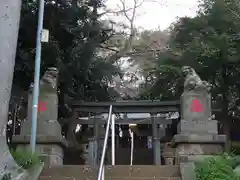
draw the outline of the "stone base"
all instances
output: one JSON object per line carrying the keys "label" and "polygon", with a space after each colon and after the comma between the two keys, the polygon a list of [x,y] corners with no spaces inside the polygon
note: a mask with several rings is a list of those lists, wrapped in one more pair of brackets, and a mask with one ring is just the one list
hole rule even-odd
{"label": "stone base", "polygon": [[171,148],[169,143],[165,143],[162,155],[164,159],[165,165],[174,165],[175,155],[175,148]]}
{"label": "stone base", "polygon": [[178,133],[181,134],[207,134],[218,135],[218,122],[215,120],[209,120],[196,122],[194,121],[181,120],[178,124]]}
{"label": "stone base", "polygon": [[[37,144],[36,147],[36,153],[42,158],[44,162],[44,166],[47,167],[59,166],[63,165],[63,150],[60,146],[56,145],[47,145]],[[25,150],[30,149],[30,145],[24,145],[22,144],[17,146],[17,150]]]}
{"label": "stone base", "polygon": [[216,155],[222,153],[224,148],[224,144],[226,139],[226,135],[197,135],[195,134],[185,135],[177,134],[179,135],[175,135],[173,140],[172,141],[172,146],[176,147],[175,158],[176,156],[176,164],[178,164],[182,162],[187,162],[186,157],[194,156],[199,155]]}
{"label": "stone base", "polygon": [[226,136],[225,135],[221,135],[203,134],[176,134],[171,142],[171,146],[174,147],[175,147],[179,144],[187,143],[194,144],[203,144],[201,143],[208,144],[224,144],[226,140]]}
{"label": "stone base", "polygon": [[175,159],[175,148],[174,151],[168,152],[163,152],[162,156],[163,156],[165,164],[166,165],[174,165]]}
{"label": "stone base", "polygon": [[172,157],[164,157],[165,165],[174,165],[174,159],[176,158]]}
{"label": "stone base", "polygon": [[[60,136],[61,138],[61,127],[58,121],[56,120],[50,120],[43,122],[39,120],[37,122],[37,134],[47,136]],[[31,133],[32,122],[27,120],[25,121],[23,121],[21,127],[21,135],[27,136],[32,134]]]}
{"label": "stone base", "polygon": [[[51,136],[37,136],[36,143],[36,152],[41,156],[39,157],[43,157],[44,162],[44,166],[47,167],[55,166],[59,166],[63,165],[63,154],[64,156],[63,147],[66,146],[67,146],[66,140],[64,138]],[[17,148],[18,149],[30,149],[30,136],[26,136],[16,135],[18,136],[14,136],[12,140],[13,143],[18,145]]]}

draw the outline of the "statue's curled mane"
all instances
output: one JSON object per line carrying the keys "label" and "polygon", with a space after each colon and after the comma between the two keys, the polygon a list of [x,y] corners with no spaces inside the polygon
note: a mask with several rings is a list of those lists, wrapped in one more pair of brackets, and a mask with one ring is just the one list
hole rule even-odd
{"label": "statue's curled mane", "polygon": [[198,74],[196,73],[194,69],[188,66],[184,66],[182,69],[182,71],[185,77],[184,87],[184,91],[192,91],[198,89],[200,89],[210,91],[211,86],[210,85],[207,81],[202,81]]}

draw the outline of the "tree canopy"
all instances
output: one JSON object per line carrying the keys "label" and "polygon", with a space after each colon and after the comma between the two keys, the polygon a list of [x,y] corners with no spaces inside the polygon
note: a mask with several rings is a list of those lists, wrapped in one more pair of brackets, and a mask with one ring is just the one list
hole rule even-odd
{"label": "tree canopy", "polygon": [[[107,61],[107,59],[101,56],[100,45],[111,37],[112,30],[105,26],[99,19],[100,18],[98,12],[99,8],[103,6],[103,2],[100,0],[90,0],[79,3],[73,0],[70,4],[68,1],[55,1],[45,0],[44,24],[44,28],[49,30],[50,34],[50,39],[48,43],[43,44],[42,52],[41,73],[44,73],[45,69],[50,66],[54,66],[58,68],[60,72],[59,83],[60,97],[63,97],[60,95],[68,95],[69,97],[81,100],[107,100],[115,98],[108,94],[109,90],[108,84],[112,79],[112,77],[120,72],[119,68],[111,62]],[[35,50],[37,19],[37,5],[35,1],[31,0],[23,1],[22,9],[18,44],[14,78],[14,83],[23,89],[27,90],[33,81],[34,66],[35,58]]]}
{"label": "tree canopy", "polygon": [[[223,0],[224,1],[210,0],[203,0],[199,7],[199,11],[196,17],[192,18],[186,17],[181,18],[172,26],[170,38],[167,45],[166,50],[160,53],[155,63],[155,67],[151,73],[151,75],[157,80],[150,82],[152,85],[149,91],[144,95],[149,95],[150,98],[171,99],[178,99],[182,92],[183,78],[182,79],[180,68],[185,65],[191,66],[195,69],[202,79],[206,80],[212,84],[212,93],[213,103],[222,108],[222,121],[228,128],[228,124],[233,120],[239,118],[239,106],[238,106],[240,99],[239,85],[240,49],[239,32],[240,24],[240,20],[239,16],[240,12],[240,7],[237,1]],[[225,133],[229,134],[229,129],[225,129]]]}

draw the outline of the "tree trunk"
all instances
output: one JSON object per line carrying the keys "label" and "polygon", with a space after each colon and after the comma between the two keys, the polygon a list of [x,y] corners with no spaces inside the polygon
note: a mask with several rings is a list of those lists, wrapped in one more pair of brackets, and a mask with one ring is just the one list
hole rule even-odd
{"label": "tree trunk", "polygon": [[[0,89],[0,101],[1,105],[0,118],[0,164],[1,173],[5,168],[5,172],[12,172],[12,168],[14,168],[17,166],[13,160],[8,148],[6,141],[6,127],[8,116],[9,101],[10,97],[13,77],[14,68],[15,60],[15,56],[17,44],[19,25],[21,6],[21,0],[1,0],[0,13],[0,74],[1,72],[0,79],[1,84]],[[1,174],[0,177],[2,179],[3,174]]]}
{"label": "tree trunk", "polygon": [[229,153],[231,149],[230,135],[231,133],[230,127],[231,123],[231,119],[229,119],[228,110],[228,92],[229,88],[228,73],[228,69],[226,64],[224,63],[223,62],[222,69],[222,116],[223,120],[224,132],[226,136],[225,149],[225,151]]}
{"label": "tree trunk", "polygon": [[225,150],[227,153],[231,153],[231,138],[230,140],[231,135],[231,131],[230,127],[231,127],[229,122],[228,121],[227,123],[228,119],[223,120],[225,121],[224,124],[224,134],[226,135],[226,139]]}
{"label": "tree trunk", "polygon": [[231,119],[229,119],[228,112],[228,105],[227,94],[225,93],[223,93],[222,107],[222,111],[223,125],[224,134],[226,135],[225,150],[228,153],[230,153],[231,149],[231,139],[230,141],[231,131],[230,127],[231,125]]}

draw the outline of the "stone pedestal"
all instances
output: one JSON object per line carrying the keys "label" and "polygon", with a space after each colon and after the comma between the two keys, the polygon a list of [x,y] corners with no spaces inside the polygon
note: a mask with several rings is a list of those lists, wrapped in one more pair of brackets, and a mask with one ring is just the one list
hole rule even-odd
{"label": "stone pedestal", "polygon": [[163,156],[165,163],[165,165],[174,165],[175,159],[175,153],[171,152],[165,152],[164,151]]}
{"label": "stone pedestal", "polygon": [[[58,120],[58,106],[57,83],[57,78],[58,72],[56,68],[49,68],[45,73],[40,82],[40,90],[38,106],[37,126],[36,141],[36,151],[39,155],[44,157],[45,166],[59,166],[63,164],[63,147],[67,145],[65,140],[62,136],[61,131],[61,127],[57,120]],[[22,123],[21,127],[21,131],[20,135],[13,137],[12,142],[18,145],[19,149],[29,148],[31,132],[32,122],[31,117],[33,105],[32,104],[33,95],[32,94],[32,87],[29,91],[28,102],[28,117],[26,121]]]}
{"label": "stone pedestal", "polygon": [[176,148],[175,157],[176,155],[176,164],[180,164],[181,179],[186,180],[195,180],[197,179],[195,171],[195,160],[200,158],[198,156],[215,155],[220,154],[223,150],[224,145],[225,141],[225,135],[218,135],[218,126],[217,121],[211,120],[211,102],[210,85],[206,81],[202,81],[193,68],[186,66],[182,68],[182,69],[185,76],[184,91],[181,97],[181,117],[180,121],[178,125],[178,134],[173,137],[172,143],[171,141],[172,146]]}
{"label": "stone pedestal", "polygon": [[216,135],[218,134],[218,122],[216,120],[202,121],[189,121],[182,119],[178,125],[178,134],[182,134],[180,135],[186,134],[184,135],[191,134],[203,134],[203,135],[207,134]]}
{"label": "stone pedestal", "polygon": [[175,149],[170,147],[169,145],[171,144],[167,143],[164,145],[163,153],[163,157],[165,162],[165,165],[174,165],[175,157]]}
{"label": "stone pedestal", "polygon": [[201,135],[193,134],[183,135],[179,134],[174,136],[174,138],[172,142],[173,147],[175,147],[175,163],[178,164],[183,163],[190,162],[190,159],[196,159],[194,158],[200,155],[216,155],[222,153],[223,151],[225,140],[225,135]]}
{"label": "stone pedestal", "polygon": [[213,155],[220,154],[223,150],[224,144],[226,139],[225,135],[218,135],[218,124],[216,120],[211,120],[211,98],[210,93],[205,90],[207,89],[199,89],[189,92],[184,92],[181,98],[181,119],[178,125],[178,134],[174,136],[173,141],[172,139],[171,145],[176,149],[175,154],[176,160],[176,164],[185,163],[189,162],[189,159],[194,159],[193,155],[194,156],[203,155]]}
{"label": "stone pedestal", "polygon": [[174,158],[175,160],[174,156],[170,156],[168,157],[164,157],[165,161],[165,165],[174,165]]}
{"label": "stone pedestal", "polygon": [[[63,165],[63,153],[64,155],[63,148],[68,145],[67,144],[65,139],[57,138],[53,136],[42,136],[38,135],[36,141],[37,142],[36,147],[36,153],[44,160],[44,164],[46,167],[57,166]],[[15,144],[17,144],[17,149],[21,149],[22,150],[27,149],[25,150],[30,150],[30,146],[29,144],[30,140],[30,136],[16,135],[18,136],[14,136],[13,139],[12,139]]]}

